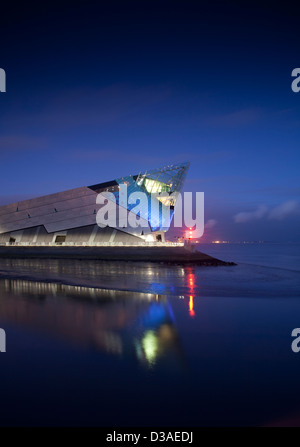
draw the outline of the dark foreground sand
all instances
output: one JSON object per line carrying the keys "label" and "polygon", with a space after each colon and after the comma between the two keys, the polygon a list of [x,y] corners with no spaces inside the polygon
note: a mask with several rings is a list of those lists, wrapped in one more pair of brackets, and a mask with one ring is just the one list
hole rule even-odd
{"label": "dark foreground sand", "polygon": [[40,258],[63,259],[89,259],[113,261],[156,262],[171,264],[220,265],[236,265],[232,262],[225,262],[198,251],[189,249],[185,247],[172,246],[168,247],[164,246],[159,247],[147,246],[143,246],[139,247],[135,246],[106,246],[99,246],[95,247],[85,246],[80,247],[60,246],[39,247],[13,246],[0,246],[0,258]]}

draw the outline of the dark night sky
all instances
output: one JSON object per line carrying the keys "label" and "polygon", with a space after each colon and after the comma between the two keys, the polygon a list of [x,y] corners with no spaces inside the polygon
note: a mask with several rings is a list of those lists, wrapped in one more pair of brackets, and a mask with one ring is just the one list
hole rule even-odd
{"label": "dark night sky", "polygon": [[103,2],[65,2],[35,5],[28,2],[1,8],[0,31],[0,65],[7,73],[7,93],[0,93],[1,204],[84,185],[88,185],[176,162],[192,161],[184,190],[205,192],[205,220],[209,222],[204,239],[300,241],[299,171],[300,111],[300,95],[291,91],[292,69],[300,66],[299,35],[299,16],[291,3],[260,5],[254,2],[148,1],[109,1]]}

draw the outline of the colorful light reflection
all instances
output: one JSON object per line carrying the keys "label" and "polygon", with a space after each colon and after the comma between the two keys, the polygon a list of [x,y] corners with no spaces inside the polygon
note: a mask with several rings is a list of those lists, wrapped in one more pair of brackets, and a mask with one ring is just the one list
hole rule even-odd
{"label": "colorful light reflection", "polygon": [[195,316],[194,305],[193,299],[195,295],[194,296],[195,282],[195,275],[192,269],[188,269],[189,272],[187,276],[188,285],[189,293],[189,314],[192,318],[193,317]]}
{"label": "colorful light reflection", "polygon": [[195,281],[195,274],[193,273],[189,273],[187,278],[188,280],[188,286],[191,293],[195,292],[194,291]]}
{"label": "colorful light reflection", "polygon": [[191,317],[194,317],[195,315],[194,306],[193,297],[194,296],[190,295],[189,300],[189,313]]}

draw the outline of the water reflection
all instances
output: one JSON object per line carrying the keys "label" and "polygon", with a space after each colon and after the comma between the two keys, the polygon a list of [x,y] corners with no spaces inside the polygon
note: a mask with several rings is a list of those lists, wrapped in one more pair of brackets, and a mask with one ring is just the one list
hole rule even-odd
{"label": "water reflection", "polygon": [[11,276],[40,281],[60,282],[72,284],[85,285],[91,287],[130,290],[141,290],[156,294],[174,293],[176,285],[183,285],[186,273],[184,268],[177,266],[168,266],[154,263],[118,262],[110,262],[95,260],[86,260],[38,259],[0,259],[0,273],[7,277]]}
{"label": "water reflection", "polygon": [[8,322],[31,330],[50,335],[58,339],[63,339],[86,349],[92,347],[100,351],[126,357],[135,357],[144,365],[153,367],[159,360],[167,360],[172,357],[181,363],[183,355],[171,309],[165,295],[113,290],[34,281],[5,279],[0,281],[0,318],[1,324]]}
{"label": "water reflection", "polygon": [[190,295],[189,300],[189,313],[191,317],[194,317],[195,316],[194,305],[193,301],[193,297],[194,296]]}
{"label": "water reflection", "polygon": [[189,315],[193,318],[195,317],[194,304],[194,299],[195,283],[196,277],[194,272],[192,268],[187,268],[187,278],[189,293],[190,293],[189,298]]}
{"label": "water reflection", "polygon": [[[169,352],[178,349],[179,344],[174,343],[174,340],[178,339],[177,330],[170,324],[164,323],[156,331],[152,330],[147,330],[144,334],[140,344],[138,341],[136,346],[138,358],[144,363],[146,363],[150,366],[153,367],[159,359],[165,355],[165,352]],[[181,353],[178,351],[179,356]]]}
{"label": "water reflection", "polygon": [[116,274],[129,275],[131,276],[142,271],[145,276],[149,276],[151,280],[162,275],[165,277],[173,275],[174,270],[178,276],[184,277],[185,273],[184,267],[174,266],[171,270],[169,266],[148,262],[126,262],[93,260],[59,259],[13,259],[5,258],[0,260],[0,266],[1,270],[12,271],[19,271],[25,273],[39,272],[45,274],[57,273],[67,275],[71,273],[74,277],[74,272],[80,276],[96,277]]}
{"label": "water reflection", "polygon": [[196,278],[194,271],[190,268],[188,268],[186,269],[187,273],[187,279],[189,291],[190,293],[194,293],[195,286],[195,282]]}

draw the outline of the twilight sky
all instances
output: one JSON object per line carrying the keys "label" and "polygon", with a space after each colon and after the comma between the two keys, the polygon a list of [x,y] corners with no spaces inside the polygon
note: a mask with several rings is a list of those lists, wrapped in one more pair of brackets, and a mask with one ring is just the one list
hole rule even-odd
{"label": "twilight sky", "polygon": [[1,7],[0,32],[0,67],[5,69],[7,77],[7,93],[0,93],[0,151],[1,155],[0,204],[112,179],[177,162],[190,161],[191,165],[185,184],[185,191],[205,191],[205,219],[208,224],[203,239],[290,241],[300,241],[299,169],[300,161],[300,93],[293,93],[291,71],[300,65],[299,38],[299,18],[291,5],[277,6],[274,2],[266,6],[251,2],[151,0],[111,1],[69,1],[42,3],[39,9],[29,2]]}

